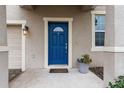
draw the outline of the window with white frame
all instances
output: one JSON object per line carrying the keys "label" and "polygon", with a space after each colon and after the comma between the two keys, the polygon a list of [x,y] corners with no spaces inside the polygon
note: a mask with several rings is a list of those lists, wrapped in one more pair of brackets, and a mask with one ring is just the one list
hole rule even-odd
{"label": "window with white frame", "polygon": [[95,23],[94,21],[95,25],[95,46],[104,46],[105,32],[105,15],[97,14],[95,16]]}
{"label": "window with white frame", "polygon": [[92,14],[92,51],[103,51],[104,47],[105,37],[105,11],[93,11],[91,12]]}

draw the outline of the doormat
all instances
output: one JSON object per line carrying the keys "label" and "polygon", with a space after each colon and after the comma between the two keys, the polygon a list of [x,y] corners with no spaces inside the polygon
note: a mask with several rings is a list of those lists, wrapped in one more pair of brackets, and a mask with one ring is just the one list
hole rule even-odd
{"label": "doormat", "polygon": [[68,69],[50,69],[49,73],[68,73]]}

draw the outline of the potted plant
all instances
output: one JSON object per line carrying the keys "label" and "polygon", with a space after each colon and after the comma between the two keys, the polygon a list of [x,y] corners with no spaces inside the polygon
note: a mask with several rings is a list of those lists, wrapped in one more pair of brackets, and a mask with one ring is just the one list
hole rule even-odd
{"label": "potted plant", "polygon": [[82,57],[78,59],[77,60],[79,64],[79,72],[84,73],[82,74],[88,73],[89,69],[89,65],[92,61],[92,60],[88,54],[84,54],[86,55],[82,55]]}

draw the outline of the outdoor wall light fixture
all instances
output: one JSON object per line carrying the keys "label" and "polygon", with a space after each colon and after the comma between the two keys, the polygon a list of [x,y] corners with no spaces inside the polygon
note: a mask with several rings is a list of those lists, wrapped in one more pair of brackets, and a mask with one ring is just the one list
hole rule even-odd
{"label": "outdoor wall light fixture", "polygon": [[23,33],[24,35],[28,35],[29,33],[29,27],[25,25],[23,29]]}

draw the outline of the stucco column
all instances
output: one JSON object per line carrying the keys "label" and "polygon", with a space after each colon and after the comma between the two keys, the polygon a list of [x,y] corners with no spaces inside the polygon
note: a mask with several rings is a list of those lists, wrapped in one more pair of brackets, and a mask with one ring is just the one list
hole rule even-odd
{"label": "stucco column", "polygon": [[106,27],[105,40],[105,44],[106,48],[105,50],[106,52],[104,64],[104,77],[105,85],[108,85],[109,80],[110,81],[114,81],[112,80],[116,78],[120,75],[124,75],[124,6],[106,6]]}
{"label": "stucco column", "polygon": [[6,23],[6,6],[2,5],[0,7],[0,88],[3,87],[1,88],[5,87],[4,88],[8,87],[8,59],[7,44],[7,38]]}

